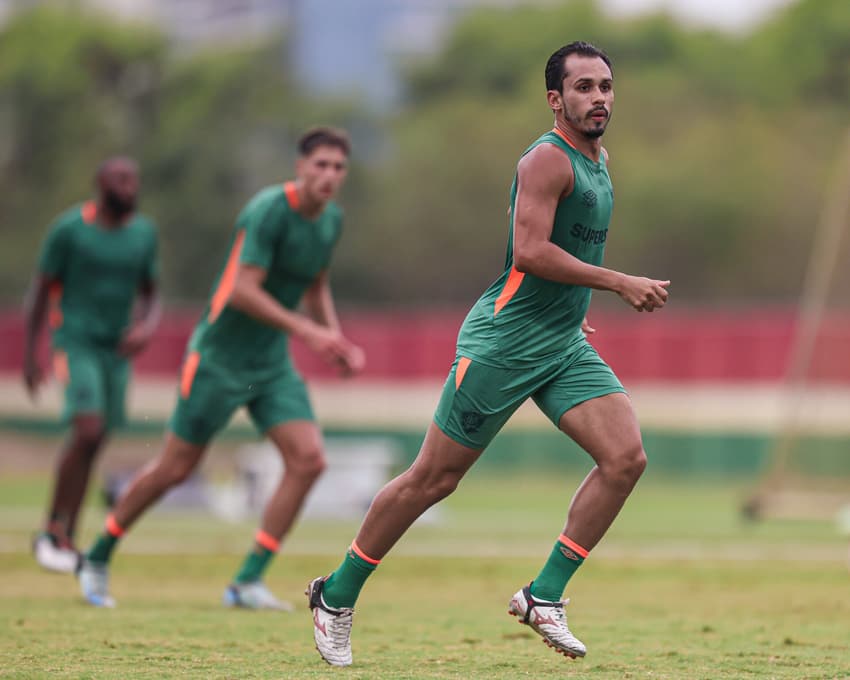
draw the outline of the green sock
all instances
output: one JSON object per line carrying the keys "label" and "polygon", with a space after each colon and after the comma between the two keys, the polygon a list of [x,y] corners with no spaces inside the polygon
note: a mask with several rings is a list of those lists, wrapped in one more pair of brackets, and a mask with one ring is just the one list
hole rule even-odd
{"label": "green sock", "polygon": [[91,562],[102,563],[108,563],[112,553],[120,538],[105,531],[99,535],[92,546],[85,555],[85,559]]}
{"label": "green sock", "polygon": [[561,599],[567,583],[587,556],[587,551],[562,535],[555,544],[549,557],[538,576],[533,581],[530,588],[531,594],[540,599],[553,602]]}
{"label": "green sock", "polygon": [[360,557],[353,549],[349,549],[341,564],[328,578],[323,585],[322,592],[325,603],[332,608],[353,608],[361,590],[367,579],[374,571],[378,565]]}
{"label": "green sock", "polygon": [[234,582],[239,584],[244,583],[253,582],[261,580],[263,574],[269,563],[276,553],[260,545],[255,545],[255,547],[246,557],[240,569],[234,578]]}

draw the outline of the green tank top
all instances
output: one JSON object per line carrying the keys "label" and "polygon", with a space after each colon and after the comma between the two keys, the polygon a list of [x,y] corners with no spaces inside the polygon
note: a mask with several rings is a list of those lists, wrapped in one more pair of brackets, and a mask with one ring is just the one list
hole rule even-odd
{"label": "green tank top", "polygon": [[[515,270],[513,259],[513,223],[518,182],[515,175],[510,194],[510,228],[504,272],[483,294],[469,312],[459,332],[457,353],[488,365],[516,368],[540,365],[567,355],[586,341],[580,327],[590,303],[591,288],[558,283]],[[613,204],[613,189],[604,158],[595,162],[574,148],[571,142],[556,129],[542,135],[524,152],[523,156],[540,144],[552,144],[563,150],[571,161],[575,179],[573,191],[558,203],[550,241],[582,261],[598,266],[602,263]]]}
{"label": "green tank top", "polygon": [[342,228],[342,211],[335,203],[329,202],[322,213],[314,220],[307,219],[298,212],[298,196],[293,182],[261,189],[247,204],[238,216],[228,256],[221,273],[215,282],[209,303],[190,340],[189,350],[200,353],[202,360],[209,360],[245,379],[261,379],[289,369],[288,335],[227,305],[240,263],[258,266],[266,270],[267,274],[263,287],[282,306],[292,310],[297,309],[303,295],[322,271],[328,267]]}

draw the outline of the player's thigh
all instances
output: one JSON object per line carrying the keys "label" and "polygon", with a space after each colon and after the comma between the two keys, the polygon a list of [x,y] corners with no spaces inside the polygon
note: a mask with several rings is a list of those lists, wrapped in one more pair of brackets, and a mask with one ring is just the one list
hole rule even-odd
{"label": "player's thigh", "polygon": [[112,429],[124,425],[126,421],[126,400],[131,371],[130,361],[125,357],[114,352],[105,353],[102,358],[105,404],[104,408],[106,425],[107,429]]}
{"label": "player's thigh", "polygon": [[590,399],[579,404],[562,415],[559,424],[560,429],[575,441],[594,458],[597,464],[603,465],[607,463],[627,463],[642,467],[645,463],[641,435],[636,415],[628,396],[622,392],[615,392]]}
{"label": "player's thigh", "polygon": [[250,417],[259,431],[263,433],[268,433],[277,426],[294,421],[303,421],[314,422],[315,418],[305,383],[299,374],[292,368],[261,382],[254,383],[255,393],[246,404]]}
{"label": "player's thigh", "polygon": [[105,418],[105,391],[104,378],[100,359],[96,350],[78,346],[70,346],[66,348],[57,348],[53,355],[54,373],[64,386],[64,421],[70,421],[81,415],[98,415]]}
{"label": "player's thigh", "polygon": [[526,372],[488,366],[464,357],[458,357],[452,366],[442,392],[434,417],[437,427],[450,439],[470,449],[484,450],[515,411],[535,391],[528,383]]}
{"label": "player's thigh", "polygon": [[555,365],[547,379],[532,396],[536,404],[555,426],[561,428],[562,417],[566,413],[573,410],[581,404],[610,394],[625,393],[623,386],[611,369],[598,354],[593,347],[587,343],[571,356]]}
{"label": "player's thigh", "polygon": [[193,352],[187,355],[181,373],[177,402],[169,422],[169,430],[182,440],[191,444],[201,446],[205,445],[221,430],[226,426],[233,414],[246,401],[239,381],[197,353]]}

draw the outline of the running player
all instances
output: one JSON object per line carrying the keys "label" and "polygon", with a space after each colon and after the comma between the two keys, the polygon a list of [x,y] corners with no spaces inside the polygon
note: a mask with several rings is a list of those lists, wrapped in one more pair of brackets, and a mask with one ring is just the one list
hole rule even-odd
{"label": "running player", "polygon": [[[262,189],[249,201],[237,218],[230,252],[207,307],[190,340],[180,379],[178,400],[161,454],[137,475],[106,519],[105,529],[85,555],[79,575],[82,594],[94,606],[115,606],[108,590],[108,562],[119,539],[141,515],[169,489],[184,480],[200,462],[209,443],[241,405],[246,407],[256,427],[275,444],[284,462],[285,474],[267,505],[252,548],[224,595],[224,604],[255,609],[288,609],[292,606],[275,598],[261,578],[295,519],[305,497],[325,467],[322,441],[303,380],[290,360],[289,335],[301,338],[310,348],[347,375],[359,372],[364,364],[364,353],[342,335],[331,293],[327,270],[342,227],[342,212],[332,200],[347,174],[349,143],[346,133],[325,127],[308,131],[299,141],[295,181]],[[295,311],[303,299],[306,315]]]}
{"label": "running player", "polygon": [[584,337],[593,330],[584,322],[592,289],[613,291],[636,310],[652,312],[665,304],[669,282],[631,276],[601,267],[613,201],[606,151],[599,145],[613,109],[613,76],[609,57],[593,46],[579,41],[561,48],[550,57],[546,67],[547,101],[555,116],[555,128],[539,137],[521,157],[511,192],[511,229],[504,272],[473,306],[460,331],[457,352],[432,423],[414,465],[379,491],[341,565],[330,576],[313,579],[306,590],[314,620],[314,639],[321,656],[333,666],[352,664],[350,637],[355,602],[366,579],[401,536],[428,507],[448,496],[514,411],[530,396],[557,427],[582,446],[597,463],[574,495],[564,527],[540,573],[510,599],[509,612],[534,629],[550,646],[570,657],[585,656],[585,646],[569,632],[561,598],[567,582],[607,530],[645,468],[646,458],[636,417],[620,382]]}
{"label": "running player", "polygon": [[[73,542],[75,529],[95,458],[102,448],[108,433],[124,422],[125,396],[130,370],[129,359],[146,346],[157,324],[160,308],[156,291],[157,263],[157,238],[153,222],[135,212],[140,178],[135,161],[117,156],[102,163],[96,174],[97,199],[75,206],[60,216],[50,228],[41,251],[38,269],[27,306],[27,331],[23,374],[28,391],[34,399],[46,374],[38,359],[38,339],[46,317],[52,329],[53,364],[56,377],[65,385],[65,417],[71,423],[71,433],[61,452],[55,476],[53,493],[45,529],[34,539],[34,557],[43,568],[61,572],[74,572],[79,558]],[[135,320],[131,319],[136,298],[139,302]]]}

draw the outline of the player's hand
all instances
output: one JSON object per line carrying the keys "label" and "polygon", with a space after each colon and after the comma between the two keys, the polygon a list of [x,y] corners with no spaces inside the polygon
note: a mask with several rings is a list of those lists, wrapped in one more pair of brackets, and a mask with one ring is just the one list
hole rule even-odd
{"label": "player's hand", "polygon": [[588,322],[586,316],[582,322],[581,326],[581,330],[586,336],[594,334],[596,331],[596,329],[590,326]]}
{"label": "player's hand", "polygon": [[119,344],[118,351],[122,356],[131,357],[137,354],[145,348],[150,341],[153,333],[141,323],[133,326],[127,331]]}
{"label": "player's hand", "polygon": [[352,347],[351,343],[344,338],[340,332],[314,322],[310,321],[304,325],[299,335],[308,347],[315,352],[328,364],[337,365],[341,363]]}
{"label": "player's hand", "polygon": [[31,399],[35,401],[38,395],[38,392],[41,386],[45,381],[46,374],[36,358],[32,356],[25,357],[23,372],[23,377],[26,388]]}
{"label": "player's hand", "polygon": [[366,361],[366,355],[362,348],[349,342],[348,350],[345,356],[341,358],[339,362],[341,374],[345,377],[352,377],[362,372],[365,367]]}
{"label": "player's hand", "polygon": [[670,284],[669,280],[656,280],[643,277],[625,275],[617,292],[624,301],[637,311],[641,312],[645,311],[651,312],[664,306],[668,298],[667,288]]}

